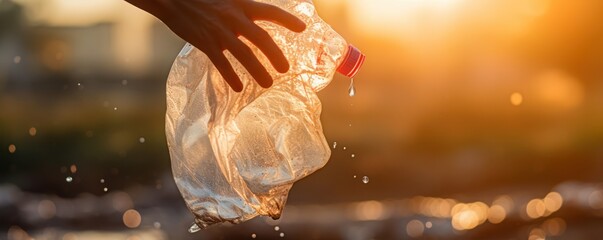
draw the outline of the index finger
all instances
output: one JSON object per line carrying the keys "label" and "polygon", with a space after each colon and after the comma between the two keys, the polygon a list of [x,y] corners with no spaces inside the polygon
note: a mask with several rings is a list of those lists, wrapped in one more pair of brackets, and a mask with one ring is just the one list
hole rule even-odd
{"label": "index finger", "polygon": [[301,32],[305,30],[306,24],[301,20],[292,14],[278,7],[269,4],[252,1],[246,6],[245,10],[248,16],[253,20],[264,20],[273,22],[278,24],[292,31],[297,32]]}

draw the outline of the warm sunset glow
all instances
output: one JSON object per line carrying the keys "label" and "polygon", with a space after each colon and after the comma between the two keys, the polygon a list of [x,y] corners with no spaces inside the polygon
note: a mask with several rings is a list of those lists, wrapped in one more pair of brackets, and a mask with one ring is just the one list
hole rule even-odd
{"label": "warm sunset glow", "polygon": [[532,86],[532,91],[536,101],[537,99],[541,106],[554,110],[569,110],[580,106],[584,99],[584,88],[579,80],[562,71],[558,70],[551,70],[549,71],[545,71],[539,74],[533,79]]}

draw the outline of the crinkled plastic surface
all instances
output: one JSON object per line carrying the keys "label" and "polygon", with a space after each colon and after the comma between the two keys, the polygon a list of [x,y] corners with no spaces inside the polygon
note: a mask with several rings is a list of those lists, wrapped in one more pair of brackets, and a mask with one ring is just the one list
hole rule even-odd
{"label": "crinkled plastic surface", "polygon": [[321,102],[315,93],[330,82],[339,63],[346,50],[347,43],[316,15],[311,1],[272,0],[263,2],[274,4],[295,14],[307,23],[307,30],[302,33],[294,33],[274,24],[263,22],[258,24],[268,31],[282,49],[292,66],[287,74],[279,74],[272,68],[265,56],[249,43],[256,54],[268,69],[275,80],[273,86],[268,89],[261,88],[237,61],[231,55],[226,54],[243,81],[244,89],[241,93],[233,92],[204,53],[188,44],[183,49],[173,64],[167,83],[166,133],[175,181],[187,205],[196,218],[195,223],[201,228],[221,222],[237,223],[262,215],[279,218],[293,183],[323,167],[330,157],[330,149],[324,137],[320,120]]}

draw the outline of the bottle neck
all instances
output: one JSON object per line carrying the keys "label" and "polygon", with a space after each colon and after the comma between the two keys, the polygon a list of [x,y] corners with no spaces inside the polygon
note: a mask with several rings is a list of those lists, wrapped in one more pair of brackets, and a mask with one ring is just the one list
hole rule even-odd
{"label": "bottle neck", "polygon": [[354,45],[349,44],[345,55],[342,62],[337,69],[338,72],[348,77],[353,78],[357,73],[364,62],[366,57],[360,50],[353,46]]}

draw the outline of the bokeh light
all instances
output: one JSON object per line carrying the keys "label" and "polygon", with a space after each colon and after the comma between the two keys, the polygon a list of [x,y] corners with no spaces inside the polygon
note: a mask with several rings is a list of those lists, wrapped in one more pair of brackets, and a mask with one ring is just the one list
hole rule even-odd
{"label": "bokeh light", "polygon": [[133,209],[129,209],[123,213],[123,217],[122,217],[124,225],[129,228],[137,228],[140,224],[142,219],[140,213],[137,211]]}

